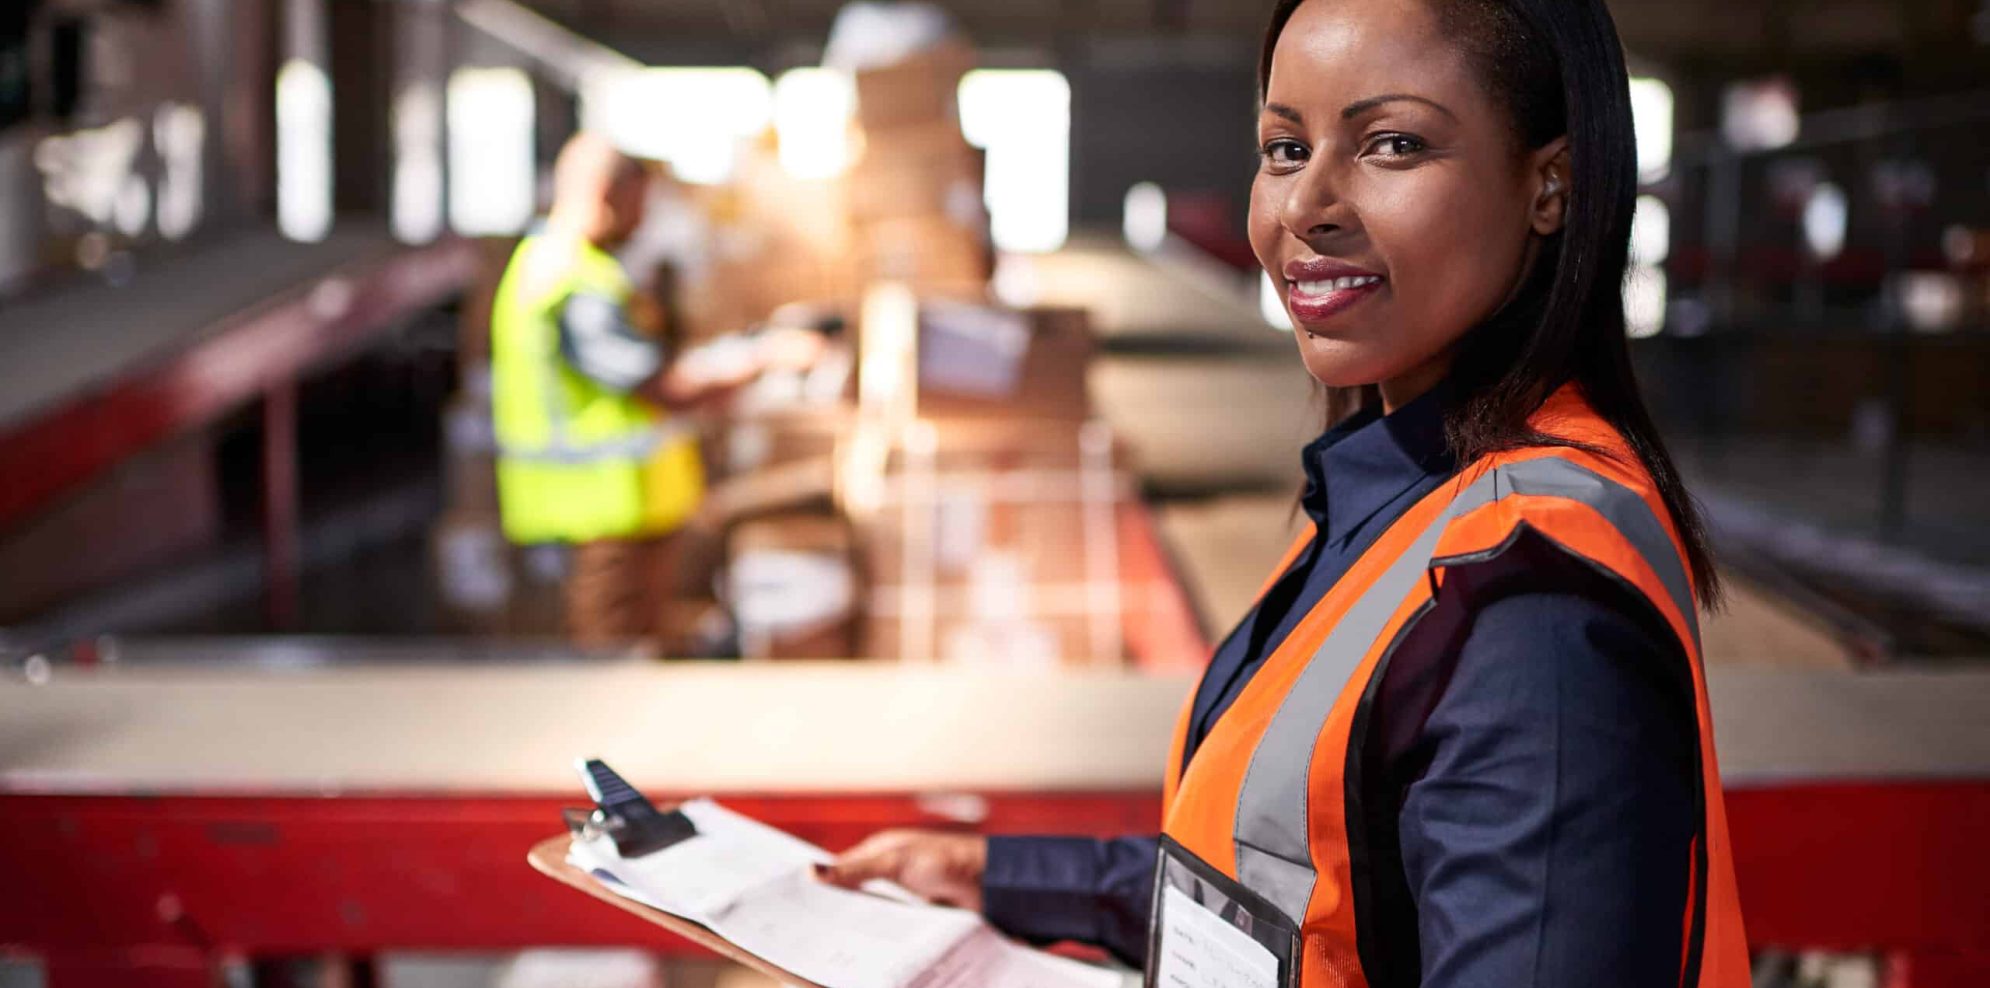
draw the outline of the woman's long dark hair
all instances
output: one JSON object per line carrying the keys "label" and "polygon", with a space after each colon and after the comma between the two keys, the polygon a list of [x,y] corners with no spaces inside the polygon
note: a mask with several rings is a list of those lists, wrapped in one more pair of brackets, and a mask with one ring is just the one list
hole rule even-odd
{"label": "woman's long dark hair", "polygon": [[[1719,600],[1719,581],[1703,523],[1643,403],[1629,357],[1622,298],[1636,183],[1635,141],[1624,57],[1613,21],[1601,0],[1429,0],[1447,35],[1455,38],[1511,113],[1517,138],[1530,150],[1567,134],[1572,174],[1563,230],[1544,241],[1533,271],[1515,299],[1461,340],[1449,379],[1458,397],[1446,418],[1447,439],[1460,464],[1492,453],[1530,446],[1576,444],[1532,430],[1527,421],[1551,392],[1566,382],[1575,382],[1598,413],[1621,433],[1652,478],[1681,538],[1702,606],[1713,607]],[[1268,87],[1273,51],[1284,26],[1304,0],[1278,0],[1263,45],[1258,69],[1260,102]],[[1372,387],[1328,389],[1328,416],[1335,421],[1376,398]]]}

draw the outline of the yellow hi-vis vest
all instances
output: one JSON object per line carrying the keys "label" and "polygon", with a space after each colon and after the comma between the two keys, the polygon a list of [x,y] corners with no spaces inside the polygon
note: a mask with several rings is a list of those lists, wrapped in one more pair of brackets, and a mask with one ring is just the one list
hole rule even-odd
{"label": "yellow hi-vis vest", "polygon": [[564,302],[578,290],[626,303],[633,287],[613,256],[578,238],[532,235],[520,242],[497,289],[492,310],[493,417],[498,448],[497,475],[502,527],[514,543],[573,542],[663,534],[680,526],[697,507],[705,478],[694,433],[677,426],[643,399],[604,387],[571,367],[560,352],[558,321]]}

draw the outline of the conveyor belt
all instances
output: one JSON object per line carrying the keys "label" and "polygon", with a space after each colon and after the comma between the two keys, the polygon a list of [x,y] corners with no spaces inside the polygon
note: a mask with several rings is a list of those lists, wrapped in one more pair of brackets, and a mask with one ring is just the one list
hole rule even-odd
{"label": "conveyor belt", "polygon": [[294,411],[290,388],[299,376],[363,343],[375,333],[460,291],[473,272],[477,253],[465,240],[449,239],[424,247],[402,247],[376,234],[338,235],[319,245],[296,245],[261,234],[176,257],[138,274],[124,288],[58,291],[8,307],[0,323],[0,456],[0,529],[11,524],[135,453],[265,395],[281,395],[276,420],[287,437]]}
{"label": "conveyor belt", "polygon": [[[1051,675],[926,669],[875,663],[602,663],[583,665],[359,665],[275,671],[225,667],[57,669],[48,684],[0,686],[0,792],[313,792],[328,784],[345,791],[565,791],[572,757],[592,751],[615,762],[629,777],[668,780],[673,787],[717,791],[1157,789],[1172,722],[1191,680],[1112,673]],[[1714,669],[1710,685],[1724,776],[1738,786],[1843,780],[1990,779],[1989,673],[1728,669]]]}
{"label": "conveyor belt", "polygon": [[113,287],[97,279],[81,279],[0,306],[0,430],[190,344],[230,317],[360,258],[392,251],[398,246],[382,231],[341,231],[318,243],[296,243],[273,232],[247,232],[142,264],[124,285]]}

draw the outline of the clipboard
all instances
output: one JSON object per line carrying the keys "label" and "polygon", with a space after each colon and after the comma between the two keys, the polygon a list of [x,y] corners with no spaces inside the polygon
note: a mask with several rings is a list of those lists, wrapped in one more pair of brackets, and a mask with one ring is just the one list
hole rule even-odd
{"label": "clipboard", "polygon": [[800,977],[738,947],[700,924],[629,899],[613,892],[587,873],[568,862],[568,854],[573,838],[568,834],[548,838],[534,845],[526,858],[535,870],[594,898],[608,903],[730,960],[798,988],[828,988]]}
{"label": "clipboard", "polygon": [[634,857],[656,852],[698,833],[681,811],[662,811],[600,759],[579,759],[575,766],[595,807],[591,810],[564,810],[569,834],[542,840],[528,852],[528,861],[535,870],[732,960],[798,988],[825,988],[747,951],[701,923],[628,898],[608,888],[593,875],[569,862],[570,849],[576,837],[602,836],[612,839],[621,853]]}
{"label": "clipboard", "polygon": [[[1117,987],[1117,975],[1029,949],[1006,938],[982,921],[956,910],[936,909],[899,890],[897,896],[826,890],[803,873],[804,865],[823,861],[826,851],[700,798],[662,811],[600,760],[584,760],[577,765],[595,809],[562,811],[570,833],[538,842],[526,856],[533,869],[740,964],[797,988],[829,988],[783,966],[800,961],[821,973],[863,967],[867,951],[881,951],[874,974],[911,978],[904,984],[968,976],[976,983],[1084,988]],[[810,923],[810,936],[769,938],[792,923]],[[703,837],[709,840],[687,848],[688,857],[650,857]],[[714,895],[727,904],[715,913],[706,908]],[[921,946],[931,954],[902,954],[908,945]],[[656,892],[673,881],[681,894]]]}

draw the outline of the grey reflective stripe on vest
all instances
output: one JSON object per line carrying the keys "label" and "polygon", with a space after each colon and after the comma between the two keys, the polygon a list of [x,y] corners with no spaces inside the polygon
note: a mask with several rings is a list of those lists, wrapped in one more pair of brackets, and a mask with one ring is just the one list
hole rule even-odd
{"label": "grey reflective stripe on vest", "polygon": [[1677,550],[1641,496],[1569,460],[1551,456],[1498,467],[1463,489],[1349,609],[1331,631],[1288,692],[1253,753],[1240,790],[1233,833],[1239,882],[1279,907],[1295,922],[1303,919],[1317,879],[1310,852],[1307,803],[1312,759],[1329,715],[1359,663],[1370,652],[1389,621],[1425,574],[1444,529],[1455,518],[1514,493],[1572,499],[1594,508],[1620,532],[1651,565],[1686,616],[1696,642],[1698,634],[1693,602]]}
{"label": "grey reflective stripe on vest", "polygon": [[613,460],[640,460],[648,458],[667,438],[683,430],[666,425],[607,442],[582,445],[574,444],[564,438],[564,430],[558,430],[552,441],[543,447],[525,448],[500,444],[499,451],[502,456],[516,461],[568,465],[581,465]]}
{"label": "grey reflective stripe on vest", "polygon": [[1673,542],[1647,502],[1636,493],[1576,463],[1557,457],[1547,457],[1501,468],[1511,482],[1511,493],[1564,498],[1584,503],[1602,515],[1647,561],[1685,620],[1697,646],[1699,636],[1696,609],[1689,579]]}

